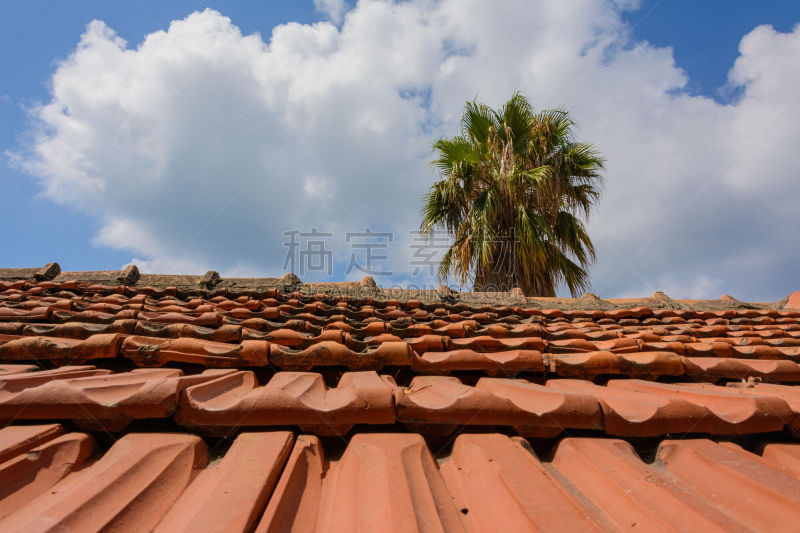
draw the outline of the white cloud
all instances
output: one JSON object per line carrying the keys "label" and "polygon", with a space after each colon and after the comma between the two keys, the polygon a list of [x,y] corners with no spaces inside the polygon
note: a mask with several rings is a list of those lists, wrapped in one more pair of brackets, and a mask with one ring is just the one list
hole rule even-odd
{"label": "white cloud", "polygon": [[325,198],[329,190],[329,182],[322,178],[315,176],[307,176],[303,182],[303,189],[308,196],[311,197]]}
{"label": "white cloud", "polygon": [[[538,107],[567,107],[580,122],[579,136],[595,142],[609,160],[606,193],[589,226],[600,256],[593,273],[593,291],[604,297],[626,294],[633,288],[669,284],[694,297],[726,292],[740,299],[778,299],[792,290],[800,254],[795,231],[800,189],[793,158],[800,127],[798,122],[800,27],[784,35],[764,25],[744,37],[728,83],[743,95],[729,105],[683,92],[688,77],[675,63],[671,50],[633,41],[616,2],[482,2],[414,0],[397,4],[364,0],[350,10],[340,29],[328,22],[278,25],[266,43],[258,34],[244,36],[230,20],[211,9],[190,15],[132,48],[100,21],[90,23],[76,50],[53,72],[51,100],[35,110],[36,142],[14,155],[14,160],[39,179],[46,197],[97,217],[103,226],[94,241],[128,251],[151,271],[218,271],[279,274],[285,254],[283,231],[333,231],[337,261],[347,261],[343,233],[367,228],[398,231],[391,263],[399,281],[410,270],[409,231],[417,227],[420,198],[436,177],[429,165],[431,139],[456,133],[463,103],[476,97],[496,107],[518,88]],[[330,18],[335,22],[341,2],[328,2]]]}
{"label": "white cloud", "polygon": [[338,24],[341,22],[347,6],[344,0],[313,0],[314,5],[316,10],[326,15],[333,23]]}

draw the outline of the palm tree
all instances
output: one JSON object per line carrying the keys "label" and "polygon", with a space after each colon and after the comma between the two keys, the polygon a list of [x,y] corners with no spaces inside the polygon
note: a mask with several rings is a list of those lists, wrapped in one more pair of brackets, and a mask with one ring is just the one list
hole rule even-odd
{"label": "palm tree", "polygon": [[466,103],[461,122],[461,136],[436,140],[432,146],[438,157],[433,163],[440,171],[441,177],[423,198],[421,230],[429,235],[438,228],[447,231],[455,239],[440,263],[439,276],[445,279],[451,271],[462,286],[471,278],[474,282],[474,290],[508,290],[516,285],[528,296],[554,296],[557,287],[564,282],[574,297],[589,287],[588,266],[595,260],[595,250],[580,217],[587,218],[600,193],[604,160],[591,144],[575,141],[572,131],[574,123],[567,111],[554,109],[535,112],[525,97],[517,93],[497,111],[475,101]]}

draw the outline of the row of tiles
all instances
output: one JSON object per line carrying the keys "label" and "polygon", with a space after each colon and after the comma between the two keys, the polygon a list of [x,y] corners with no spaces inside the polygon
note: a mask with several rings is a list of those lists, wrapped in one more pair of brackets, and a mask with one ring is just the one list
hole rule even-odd
{"label": "row of tiles", "polygon": [[550,325],[497,323],[482,325],[472,319],[458,322],[434,321],[424,324],[399,321],[387,322],[380,320],[358,323],[337,321],[320,328],[304,320],[295,319],[279,322],[260,319],[232,320],[226,324],[218,324],[214,321],[204,325],[182,315],[169,314],[147,315],[139,313],[139,318],[117,318],[99,323],[72,320],[64,323],[0,321],[0,334],[15,335],[46,335],[71,338],[83,338],[96,333],[120,333],[167,337],[185,336],[220,341],[234,341],[252,339],[270,340],[290,346],[305,346],[341,333],[341,342],[355,346],[394,340],[427,338],[426,342],[447,346],[451,339],[482,337],[505,339],[530,337],[539,338],[560,349],[581,349],[583,345],[601,342],[619,342],[619,348],[631,348],[656,343],[678,343],[683,344],[724,342],[737,346],[800,347],[800,323],[771,326],[734,326],[693,324],[689,326],[599,326],[590,322]]}
{"label": "row of tiles", "polygon": [[525,317],[607,319],[644,319],[650,317],[694,317],[734,319],[741,318],[786,317],[800,318],[800,309],[742,308],[703,311],[692,309],[652,309],[645,307],[602,309],[577,309],[571,310],[527,308],[518,305],[484,306],[477,307],[462,303],[423,304],[420,300],[401,301],[388,298],[354,298],[319,295],[306,296],[299,292],[285,293],[275,290],[256,296],[243,295],[227,297],[220,294],[212,297],[202,291],[183,298],[170,296],[162,292],[157,295],[145,289],[133,289],[122,287],[89,287],[75,282],[61,283],[46,282],[35,284],[21,282],[12,284],[0,282],[0,305],[40,300],[48,304],[56,303],[80,308],[95,304],[108,304],[113,309],[144,305],[156,308],[172,306],[181,311],[193,311],[204,308],[226,310],[241,309],[253,311],[269,307],[282,306],[290,310],[304,310],[324,316],[341,312],[370,316],[370,310],[380,313],[392,313],[398,316],[411,316],[415,313],[428,312],[439,315],[466,312],[498,312],[504,314],[515,314]]}
{"label": "row of tiles", "polygon": [[467,532],[619,531],[623,530],[712,532],[793,530],[800,520],[800,444],[767,444],[756,454],[731,443],[706,440],[666,440],[659,443],[653,463],[645,463],[627,442],[615,439],[567,438],[559,442],[551,461],[541,461],[524,440],[497,434],[462,434],[455,439],[451,453],[438,459],[419,434],[355,434],[339,458],[330,458],[318,437],[283,432],[241,432],[221,457],[207,461],[220,454],[192,434],[133,433],[123,436],[104,453],[98,455],[92,435],[65,432],[59,425],[41,426],[11,426],[0,430],[0,530],[34,532],[67,531],[248,532],[344,532],[348,531]]}
{"label": "row of tiles", "polygon": [[[165,338],[117,334],[94,334],[85,339],[38,336],[0,335],[0,361],[45,361],[58,364],[81,364],[92,360],[124,358],[144,367],[162,366],[168,363],[199,364],[209,368],[251,367],[270,366],[286,370],[308,370],[319,367],[342,366],[350,368],[379,370],[385,367],[409,367],[418,372],[438,374],[460,371],[481,371],[491,375],[512,376],[520,372],[553,373],[562,376],[593,378],[599,375],[656,376],[686,376],[704,380],[757,378],[775,382],[800,382],[800,367],[793,356],[777,348],[778,354],[764,354],[748,347],[731,346],[731,358],[696,352],[684,357],[671,351],[631,351],[623,349],[597,350],[606,346],[592,345],[593,350],[558,353],[541,353],[546,343],[538,338],[491,339],[480,337],[451,340],[450,350],[425,337],[409,341],[386,341],[357,352],[342,342],[344,333],[330,330],[338,340],[321,340],[303,349],[295,349],[272,341],[250,340],[234,343],[224,343],[187,337]],[[488,351],[499,348],[504,351]]]}
{"label": "row of tiles", "polygon": [[[315,336],[301,330],[304,323],[286,324],[299,329],[281,328],[264,333],[238,325],[224,325],[214,329],[190,324],[149,322],[130,319],[104,324],[73,322],[62,324],[31,324],[12,322],[0,324],[0,360],[47,359],[53,361],[81,362],[94,358],[113,357],[119,350],[119,338],[133,336],[126,341],[125,355],[146,367],[170,361],[194,362],[211,366],[240,366],[248,364],[266,364],[268,351],[274,362],[284,368],[310,368],[309,364],[333,365],[346,364],[354,368],[376,368],[393,364],[407,366],[419,361],[421,369],[442,370],[455,369],[459,363],[450,365],[441,360],[461,361],[470,352],[487,353],[482,363],[465,369],[510,371],[514,368],[536,370],[526,362],[503,364],[492,361],[492,352],[502,352],[500,359],[524,361],[518,355],[533,350],[567,354],[606,351],[617,353],[652,352],[666,351],[695,358],[721,357],[738,359],[793,360],[800,358],[800,339],[766,336],[764,331],[729,331],[730,336],[698,338],[677,334],[659,336],[652,330],[643,332],[632,328],[595,332],[568,330],[543,332],[539,325],[505,327],[497,325],[481,328],[469,337],[457,323],[435,330],[449,335],[427,334],[429,327],[407,327],[404,338],[388,333],[379,333],[387,323],[370,323],[378,328],[370,328],[375,335],[363,341],[354,340],[344,324],[327,329]],[[411,351],[423,354],[422,359],[437,360],[437,365],[426,367],[422,360],[411,355]],[[561,332],[578,338],[561,338]],[[758,336],[738,336],[738,332]],[[265,339],[269,344],[252,342]],[[584,375],[592,375],[588,366]]]}
{"label": "row of tiles", "polygon": [[[321,374],[310,372],[276,372],[263,386],[252,371],[210,370],[189,377],[176,369],[139,369],[115,374],[89,366],[72,366],[48,371],[4,374],[0,380],[0,420],[73,420],[84,428],[120,430],[132,419],[172,418],[180,425],[218,433],[245,426],[298,426],[319,435],[346,434],[355,424],[393,424],[397,422],[429,434],[449,434],[459,426],[509,426],[521,435],[553,437],[565,430],[600,430],[615,436],[652,436],[689,433],[728,434],[762,433],[800,427],[800,387],[752,382],[720,386],[692,383],[663,383],[633,379],[610,380],[605,387],[577,379],[551,379],[540,385],[521,379],[481,378],[471,386],[452,376],[415,376],[407,387],[398,386],[392,378],[372,371],[343,373],[335,387],[329,387]],[[21,369],[5,368],[9,373]]]}
{"label": "row of tiles", "polygon": [[215,329],[180,323],[167,324],[134,320],[117,320],[107,324],[101,325],[73,322],[62,324],[27,324],[15,322],[0,324],[0,334],[8,341],[13,336],[46,336],[81,339],[100,333],[169,338],[187,337],[220,342],[237,342],[243,340],[266,340],[276,344],[293,348],[305,348],[323,341],[334,341],[355,349],[360,350],[386,342],[406,342],[418,351],[444,350],[476,347],[484,350],[529,348],[559,352],[572,352],[606,350],[618,352],[632,352],[646,350],[667,350],[688,355],[714,355],[725,357],[751,353],[760,358],[777,358],[797,356],[800,348],[800,330],[786,337],[765,336],[756,331],[751,335],[739,335],[729,331],[729,336],[709,337],[697,337],[676,333],[660,335],[651,331],[627,331],[581,332],[569,331],[549,339],[533,326],[519,326],[508,328],[498,326],[484,328],[469,336],[454,328],[438,328],[432,335],[419,328],[409,328],[401,333],[376,333],[358,340],[343,327],[336,326],[328,328],[316,335],[298,329],[287,327],[271,330],[266,333],[237,325],[225,325]]}
{"label": "row of tiles", "polygon": [[72,316],[95,317],[98,321],[109,315],[140,313],[170,313],[209,321],[212,317],[242,319],[273,319],[303,317],[319,325],[335,320],[364,320],[368,319],[424,321],[438,319],[453,321],[469,319],[482,323],[489,323],[500,318],[515,322],[551,322],[558,323],[587,320],[600,324],[636,325],[679,324],[707,320],[717,324],[748,325],[781,324],[796,322],[800,315],[800,310],[748,310],[698,311],[639,308],[583,311],[568,311],[514,307],[491,307],[476,309],[465,306],[424,307],[392,305],[390,301],[365,304],[343,301],[330,305],[317,300],[306,304],[292,297],[283,301],[273,298],[260,300],[248,299],[242,301],[194,299],[188,302],[146,300],[144,296],[127,299],[112,297],[91,298],[72,296],[67,292],[41,297],[19,292],[9,294],[0,292],[0,319],[42,317],[64,320]]}
{"label": "row of tiles", "polygon": [[[500,316],[496,313],[448,315],[448,320],[437,318],[422,323],[409,319],[398,318],[388,321],[372,316],[363,321],[353,322],[347,315],[330,315],[324,319],[307,312],[280,317],[282,310],[273,307],[277,321],[266,318],[234,318],[213,311],[190,314],[175,312],[149,312],[125,309],[113,314],[95,310],[74,312],[52,307],[59,305],[57,300],[51,307],[13,308],[0,308],[0,317],[11,321],[0,324],[0,332],[7,334],[30,333],[83,338],[91,333],[134,333],[164,337],[187,336],[219,341],[262,339],[293,347],[306,347],[320,340],[328,340],[343,332],[341,342],[357,349],[391,340],[413,339],[423,349],[456,349],[452,340],[469,337],[492,338],[465,342],[491,344],[497,349],[504,348],[499,339],[524,337],[546,339],[551,351],[625,350],[634,351],[643,349],[668,350],[690,356],[697,352],[726,357],[736,356],[735,351],[751,352],[758,358],[796,357],[800,352],[800,324],[795,319],[783,318],[771,321],[780,323],[754,325],[732,324],[721,318],[705,320],[698,319],[679,325],[672,324],[623,326],[615,322],[608,324],[590,321],[556,322],[545,325],[511,320],[512,316]],[[62,323],[53,324],[29,323],[49,320]],[[38,305],[36,301],[25,301],[20,304]],[[307,305],[315,312],[319,306]]]}

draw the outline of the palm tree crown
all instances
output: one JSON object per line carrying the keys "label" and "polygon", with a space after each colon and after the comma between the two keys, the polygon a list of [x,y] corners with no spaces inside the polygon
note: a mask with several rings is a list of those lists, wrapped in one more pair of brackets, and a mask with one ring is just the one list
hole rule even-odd
{"label": "palm tree crown", "polygon": [[588,266],[595,260],[595,251],[580,217],[587,218],[599,195],[605,161],[591,144],[575,141],[572,132],[574,123],[567,111],[556,109],[535,112],[525,97],[516,92],[498,111],[477,102],[467,102],[461,121],[461,136],[436,140],[432,146],[438,157],[432,162],[440,170],[441,178],[423,198],[421,230],[429,234],[438,228],[446,230],[455,238],[440,264],[439,275],[444,279],[451,272],[461,284],[474,280],[474,290],[508,290],[517,285],[528,296],[554,296],[556,287],[565,282],[573,296],[589,287]]}

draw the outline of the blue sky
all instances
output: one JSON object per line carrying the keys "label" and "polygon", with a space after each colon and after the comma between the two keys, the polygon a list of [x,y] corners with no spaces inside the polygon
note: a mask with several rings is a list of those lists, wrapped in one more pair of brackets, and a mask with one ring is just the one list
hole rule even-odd
{"label": "blue sky", "polygon": [[[352,191],[385,166],[418,170],[424,138],[401,153],[409,162],[380,157],[382,147],[374,147],[374,160],[347,159],[324,141],[326,130],[297,133],[280,130],[287,117],[271,124],[272,110],[246,109],[244,121],[257,116],[280,142],[273,147],[276,167],[281,166],[283,154],[292,152],[295,163],[287,162],[280,175],[267,176],[283,185],[296,179],[307,194],[299,201],[308,209],[298,222],[269,226],[263,239],[255,229],[248,237],[227,238],[249,224],[243,210],[228,217],[233,209],[222,210],[210,225],[202,220],[187,220],[185,232],[171,240],[160,238],[172,230],[168,215],[148,229],[150,239],[157,241],[151,250],[145,246],[108,245],[115,235],[124,240],[129,234],[119,228],[135,217],[125,211],[137,212],[132,203],[137,203],[144,212],[152,211],[154,221],[169,210],[181,209],[180,205],[157,206],[153,196],[123,196],[108,200],[107,209],[77,201],[61,200],[64,190],[46,192],[47,183],[70,187],[51,160],[46,170],[32,170],[27,150],[38,142],[30,134],[35,123],[27,112],[31,107],[53,101],[53,77],[61,62],[74,52],[90,21],[101,20],[134,50],[148,34],[169,28],[169,23],[210,7],[230,19],[230,23],[245,36],[258,31],[268,45],[274,27],[294,21],[297,35],[286,39],[286,44],[304,57],[303,31],[315,23],[324,23],[330,16],[309,2],[160,2],[141,0],[114,2],[88,1],[73,3],[34,1],[1,4],[0,15],[0,87],[0,145],[8,156],[0,167],[3,206],[0,230],[5,244],[1,266],[37,266],[56,259],[65,270],[117,268],[135,258],[157,270],[214,268],[232,273],[255,274],[279,274],[285,251],[274,236],[291,229],[310,230],[318,215],[320,229],[333,228],[341,234],[368,225],[375,231],[412,227],[409,221],[418,209],[412,204],[407,211],[389,210],[384,220],[379,209],[361,214],[359,205],[350,203],[354,195]],[[761,249],[785,249],[794,244],[789,236],[776,234],[785,224],[778,214],[792,211],[792,205],[775,208],[773,213],[765,212],[773,198],[767,194],[747,215],[759,219],[749,226],[730,226],[727,216],[734,210],[740,210],[749,193],[737,185],[735,168],[728,187],[705,199],[717,185],[710,185],[686,194],[688,207],[677,203],[655,237],[642,221],[642,233],[624,234],[612,229],[617,219],[607,212],[601,215],[597,232],[600,259],[592,288],[602,296],[621,296],[632,292],[674,288],[675,297],[715,297],[726,291],[740,298],[774,300],[797,288],[790,273],[796,271],[795,253],[773,268]],[[694,104],[708,108],[709,114],[724,113],[738,102],[747,86],[726,87],[729,72],[740,55],[739,42],[759,25],[770,24],[776,33],[763,38],[779,39],[781,34],[789,34],[800,19],[800,2],[786,2],[661,0],[642,2],[637,8],[620,11],[608,4],[596,8],[599,13],[611,12],[609,25],[598,30],[598,35],[611,35],[623,49],[631,50],[645,42],[650,43],[641,58],[632,53],[624,59],[632,65],[641,60],[653,66],[653,75],[641,79],[663,91],[670,105],[685,106],[683,95],[695,97]],[[445,103],[434,117],[424,115],[425,127],[420,129],[429,134],[453,134],[452,125],[465,98],[480,94],[496,105],[507,87],[482,81],[434,91],[434,102],[454,93],[455,104]],[[598,108],[584,97],[559,92],[560,82],[543,86],[535,76],[528,92],[525,77],[519,80],[525,93],[538,89],[546,106],[563,105],[575,110]],[[595,134],[592,139],[603,149],[606,135],[615,122],[610,118],[584,111],[583,132]],[[663,179],[645,166],[633,170],[621,169],[619,175],[636,174],[638,194],[647,194],[651,184],[663,183]],[[356,34],[360,18],[375,17],[374,24],[391,24],[380,10],[358,5],[356,16],[345,18],[344,26],[352,25]],[[635,198],[634,186],[627,191],[615,189],[608,175],[609,204],[626,206],[627,198]],[[351,181],[332,170],[325,176],[326,168],[340,168],[345,175],[350,165],[366,175],[365,181]],[[395,265],[396,276],[377,280],[382,285],[414,281]],[[244,201],[249,192],[247,181],[228,202],[235,207]],[[554,73],[553,77],[563,76],[563,87],[588,82],[569,73]],[[687,165],[675,187],[700,180]],[[344,279],[347,257],[336,257],[334,279]],[[433,179],[429,173],[416,185],[409,198],[416,198]],[[709,229],[691,237],[692,222],[679,223],[688,216]],[[421,65],[399,62],[413,71],[426,69],[424,55],[414,56]],[[783,185],[766,183],[762,187],[779,196],[786,196]],[[431,93],[431,86],[423,78],[404,81]],[[654,150],[671,145],[671,137],[654,137]],[[340,37],[316,26],[320,42]],[[363,149],[363,137],[356,136],[351,154]],[[167,185],[148,194],[174,194]],[[232,241],[230,246],[209,247],[208,242]],[[393,200],[376,192],[373,203]],[[10,164],[13,154],[22,155],[23,164]],[[346,83],[334,79],[329,90],[336,97],[337,84]],[[547,69],[534,72],[540,79],[552,75]],[[223,169],[226,156],[238,161],[240,156],[226,153],[220,160]],[[267,200],[264,211],[281,211]],[[392,115],[371,117],[373,121],[391,120]],[[300,139],[300,144],[282,143],[294,136]],[[354,56],[370,53],[355,46]],[[312,161],[302,151],[307,148],[316,156]],[[564,94],[565,103],[547,96]],[[158,178],[168,182],[173,176],[168,172]],[[760,72],[756,64],[744,77]],[[456,17],[443,8],[440,17]],[[666,113],[690,113],[683,107]],[[755,53],[770,54],[754,44]],[[101,159],[88,162],[94,166],[105,164]],[[342,23],[330,29],[344,33]],[[125,76],[137,76],[139,71],[126,71]],[[350,100],[330,100],[345,106]],[[702,97],[716,101],[712,104],[704,103]],[[322,206],[326,193],[332,199]],[[637,226],[640,222],[628,222],[626,227]],[[743,245],[742,240],[752,243],[751,249]],[[245,107],[250,96],[242,94]],[[129,183],[137,179],[120,176]],[[680,151],[670,157],[685,157]],[[487,39],[489,50],[496,44]],[[106,66],[112,72],[117,66],[110,64]],[[397,138],[386,142],[397,146]],[[192,234],[192,226],[203,229]],[[397,20],[406,15],[395,12]],[[535,105],[537,95],[529,94]],[[299,172],[297,178],[285,173]],[[646,208],[639,216],[647,218]],[[670,53],[675,65],[670,67]],[[173,168],[183,171],[175,162]]]}
{"label": "blue sky", "polygon": [[724,98],[729,95],[719,93],[719,89],[726,84],[728,72],[738,54],[738,47],[741,37],[757,26],[767,23],[782,32],[788,32],[800,19],[800,3],[789,0],[768,1],[764,2],[752,0],[651,0],[642,3],[640,9],[626,14],[624,18],[632,25],[635,36],[658,46],[668,46],[673,48],[676,62],[690,77],[689,91],[715,98]]}

